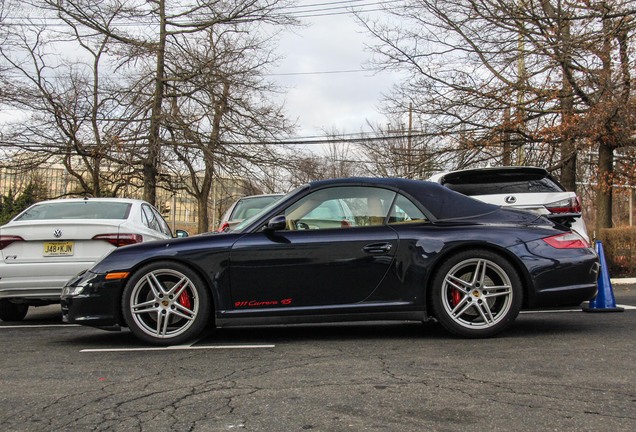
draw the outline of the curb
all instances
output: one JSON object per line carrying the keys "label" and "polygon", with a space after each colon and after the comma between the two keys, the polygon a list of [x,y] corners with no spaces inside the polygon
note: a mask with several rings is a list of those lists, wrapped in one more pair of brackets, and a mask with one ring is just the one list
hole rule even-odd
{"label": "curb", "polygon": [[611,283],[614,284],[620,285],[621,284],[636,284],[636,278],[618,278],[614,279],[611,279]]}

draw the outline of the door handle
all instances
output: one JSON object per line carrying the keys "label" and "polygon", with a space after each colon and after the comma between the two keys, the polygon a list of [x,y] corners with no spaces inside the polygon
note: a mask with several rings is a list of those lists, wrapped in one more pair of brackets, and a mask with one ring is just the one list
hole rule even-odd
{"label": "door handle", "polygon": [[373,243],[375,244],[370,244],[365,246],[362,248],[363,252],[371,254],[376,254],[389,253],[392,248],[392,244],[388,243]]}

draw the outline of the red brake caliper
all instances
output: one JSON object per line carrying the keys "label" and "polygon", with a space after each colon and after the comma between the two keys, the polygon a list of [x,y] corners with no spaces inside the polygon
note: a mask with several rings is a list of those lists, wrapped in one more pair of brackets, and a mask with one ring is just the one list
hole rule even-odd
{"label": "red brake caliper", "polygon": [[184,290],[181,294],[178,299],[178,303],[184,307],[188,309],[191,309],[191,297],[187,291],[188,290]]}
{"label": "red brake caliper", "polygon": [[452,288],[451,292],[452,302],[452,306],[454,307],[458,305],[461,300],[461,295],[460,291],[455,288]]}

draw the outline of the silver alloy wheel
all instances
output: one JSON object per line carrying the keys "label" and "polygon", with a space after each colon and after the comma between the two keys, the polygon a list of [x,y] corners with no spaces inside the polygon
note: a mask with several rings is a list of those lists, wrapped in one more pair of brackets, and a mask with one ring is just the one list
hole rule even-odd
{"label": "silver alloy wheel", "polygon": [[130,296],[130,309],[133,320],[142,331],[152,337],[166,339],[177,337],[187,331],[193,324],[199,310],[199,298],[195,287],[190,279],[181,272],[171,269],[158,269],[147,273],[135,285]]}
{"label": "silver alloy wheel", "polygon": [[505,271],[493,261],[482,258],[472,258],[460,262],[449,270],[443,280],[441,296],[443,306],[448,316],[456,323],[466,328],[475,329],[484,329],[494,326],[506,318],[513,301],[513,290],[511,280]]}

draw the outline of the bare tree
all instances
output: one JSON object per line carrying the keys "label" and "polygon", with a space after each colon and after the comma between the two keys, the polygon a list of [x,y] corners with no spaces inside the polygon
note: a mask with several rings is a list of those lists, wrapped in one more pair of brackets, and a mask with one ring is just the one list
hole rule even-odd
{"label": "bare tree", "polygon": [[[8,44],[0,48],[0,58],[11,67],[10,78],[4,79],[5,101],[23,114],[18,120],[5,125],[5,132],[2,136],[2,146],[12,150],[12,164],[21,164],[24,170],[31,169],[47,161],[60,161],[79,184],[81,189],[73,192],[95,196],[110,195],[116,192],[119,180],[112,178],[117,169],[103,170],[105,164],[120,166],[114,153],[119,122],[111,120],[120,116],[114,85],[101,77],[103,57],[107,54],[108,37],[83,34],[74,26],[69,27],[70,32],[62,32],[25,20],[25,25],[14,27]],[[55,44],[65,44],[76,43],[82,53],[82,60],[66,58],[56,55]]]}
{"label": "bare tree", "polygon": [[[363,135],[356,143],[356,155],[362,162],[361,167],[367,175],[387,177],[397,177],[417,179],[428,178],[432,173],[442,170],[450,163],[448,159],[454,157],[458,154],[450,142],[444,142],[433,135],[429,135],[421,130],[414,131],[405,125],[397,119],[385,128],[379,125],[368,124],[373,131],[373,138],[368,138]],[[468,151],[463,155],[468,156]]]}
{"label": "bare tree", "polygon": [[[464,134],[471,137],[472,145],[494,155],[492,162],[525,164],[532,160],[541,160],[551,169],[560,169],[563,178],[571,189],[575,187],[576,153],[593,145],[599,152],[598,175],[600,185],[611,185],[614,148],[634,145],[634,100],[631,73],[634,69],[634,3],[627,0],[527,0],[516,2],[493,0],[415,0],[390,12],[400,20],[387,23],[364,21],[367,28],[379,40],[375,50],[381,59],[380,66],[408,71],[409,77],[387,100],[387,107],[406,113],[405,101],[413,104],[425,129],[442,137]],[[611,226],[611,195],[601,189],[597,195],[597,228]],[[534,148],[542,154],[541,159],[534,156]]]}
{"label": "bare tree", "polygon": [[[288,17],[277,12],[285,4],[285,0],[271,0],[267,1],[241,0],[229,3],[221,2],[201,2],[193,0],[185,0],[174,3],[168,3],[164,0],[158,0],[122,2],[118,0],[42,0],[53,10],[66,19],[73,20],[120,43],[125,51],[128,59],[140,58],[153,58],[155,67],[151,75],[152,83],[152,91],[147,93],[148,125],[145,137],[145,155],[142,159],[144,182],[144,198],[151,203],[155,203],[157,182],[161,160],[161,146],[165,113],[168,108],[164,106],[166,90],[175,78],[168,75],[167,71],[169,51],[174,49],[178,51],[186,36],[208,31],[226,25],[253,22],[277,24],[288,24],[294,22]],[[114,14],[116,19],[105,19]]]}

